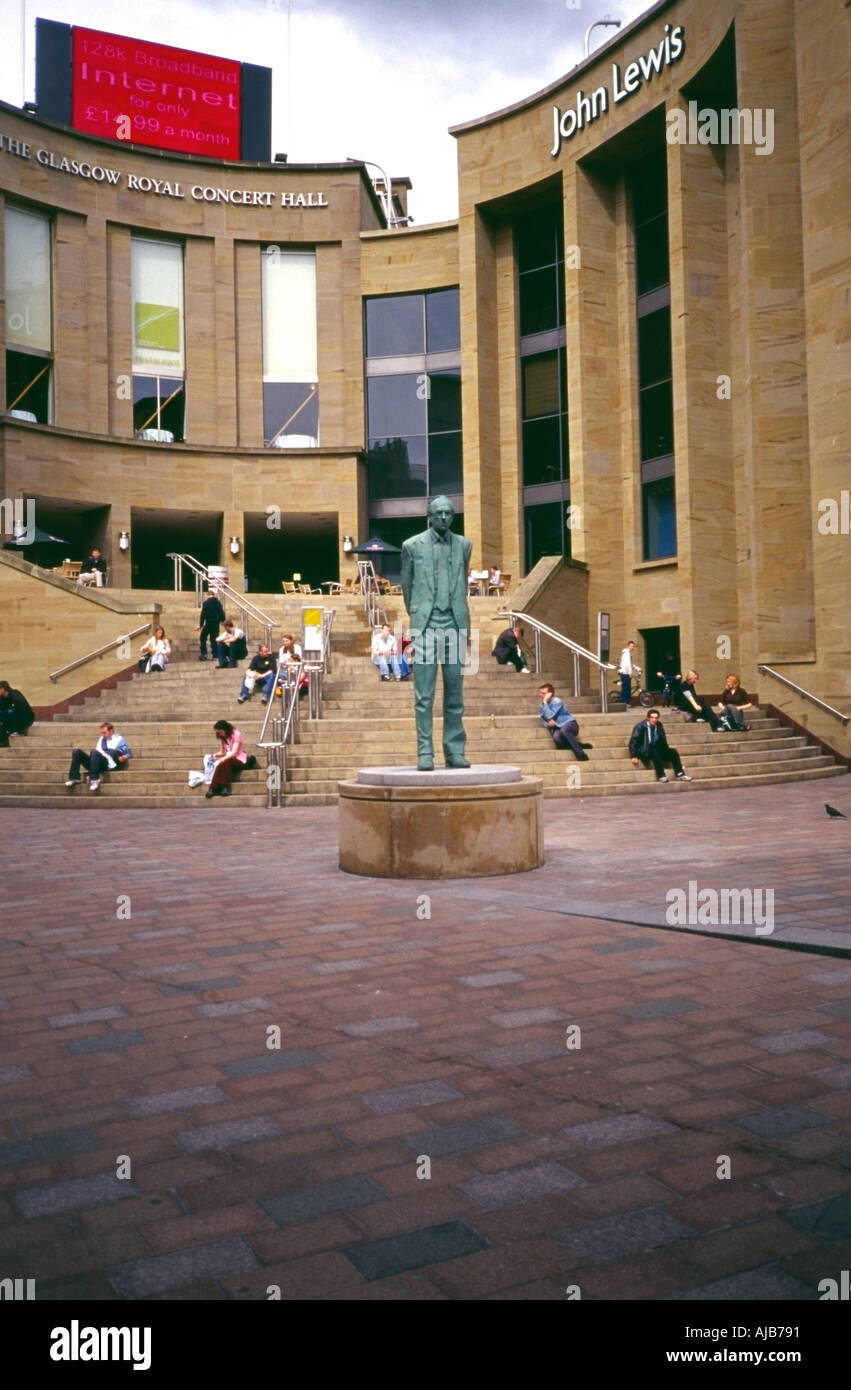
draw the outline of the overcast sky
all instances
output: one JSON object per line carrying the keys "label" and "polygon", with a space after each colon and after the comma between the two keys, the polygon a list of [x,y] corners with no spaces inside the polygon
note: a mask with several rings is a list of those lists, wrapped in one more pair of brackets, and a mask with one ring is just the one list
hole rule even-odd
{"label": "overcast sky", "polygon": [[[582,58],[586,26],[604,16],[621,19],[624,27],[650,6],[648,0],[525,0],[143,0],[4,0],[4,41],[0,55],[0,98],[14,105],[34,98],[35,17],[39,16],[269,66],[273,69],[272,151],[286,151],[293,162],[335,161],[349,157],[375,161],[391,176],[408,175],[414,184],[408,207],[417,225],[457,217],[456,144],[447,127],[488,114],[534,93],[566,73]],[[592,35],[592,48],[604,43],[615,31],[599,29]]]}

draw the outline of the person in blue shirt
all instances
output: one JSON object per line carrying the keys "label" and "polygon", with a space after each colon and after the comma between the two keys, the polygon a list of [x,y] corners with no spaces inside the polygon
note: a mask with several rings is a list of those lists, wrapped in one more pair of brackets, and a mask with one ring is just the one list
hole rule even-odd
{"label": "person in blue shirt", "polygon": [[571,715],[560,698],[555,695],[552,684],[543,684],[539,690],[540,699],[539,712],[543,724],[550,730],[556,748],[570,747],[578,761],[588,761],[588,756],[578,738],[579,728],[577,720]]}

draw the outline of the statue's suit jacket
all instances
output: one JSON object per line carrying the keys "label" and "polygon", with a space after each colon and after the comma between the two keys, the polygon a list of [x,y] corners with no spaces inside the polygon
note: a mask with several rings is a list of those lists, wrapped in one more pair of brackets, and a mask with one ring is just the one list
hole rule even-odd
{"label": "statue's suit jacket", "polygon": [[[405,541],[402,547],[401,572],[401,585],[412,629],[425,630],[434,605],[435,593],[432,532],[428,530]],[[468,603],[468,571],[473,541],[450,531],[446,534],[450,545],[450,572],[449,577],[450,605],[457,628],[469,633],[470,623]]]}

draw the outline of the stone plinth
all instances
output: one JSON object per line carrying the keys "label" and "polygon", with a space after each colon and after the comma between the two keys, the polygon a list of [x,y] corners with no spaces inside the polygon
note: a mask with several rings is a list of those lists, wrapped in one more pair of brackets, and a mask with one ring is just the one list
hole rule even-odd
{"label": "stone plinth", "polygon": [[339,864],[344,871],[365,876],[434,879],[498,875],[528,871],[543,864],[542,780],[522,777],[519,767],[481,766],[468,769],[436,769],[432,774],[401,767],[363,769],[356,780],[339,782]]}

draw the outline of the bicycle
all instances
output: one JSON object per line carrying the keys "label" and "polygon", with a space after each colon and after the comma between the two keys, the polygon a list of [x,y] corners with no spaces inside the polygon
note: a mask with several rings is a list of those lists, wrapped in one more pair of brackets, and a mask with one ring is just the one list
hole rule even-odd
{"label": "bicycle", "polygon": [[[661,693],[657,691],[644,690],[637,675],[633,674],[631,678],[631,697],[636,697],[640,706],[647,708],[654,706],[661,701]],[[619,676],[616,683],[610,690],[610,699],[617,703],[621,703],[621,682]]]}

